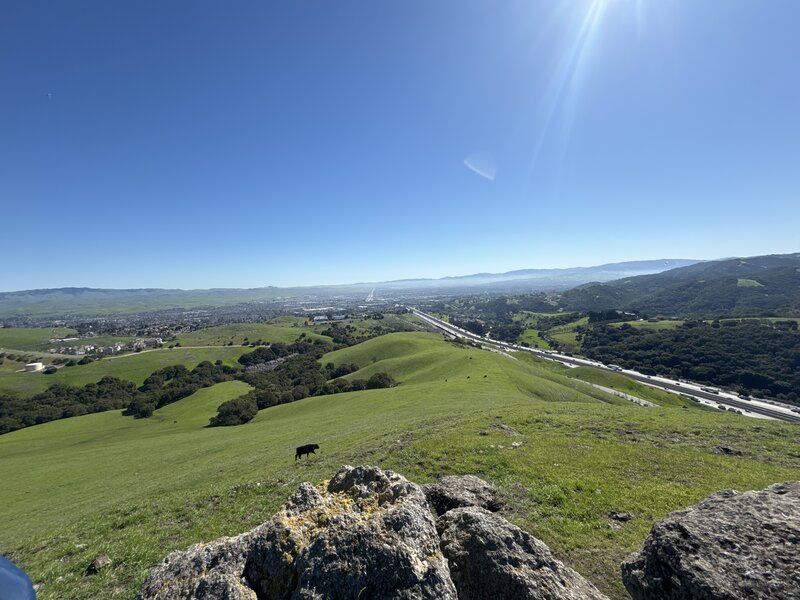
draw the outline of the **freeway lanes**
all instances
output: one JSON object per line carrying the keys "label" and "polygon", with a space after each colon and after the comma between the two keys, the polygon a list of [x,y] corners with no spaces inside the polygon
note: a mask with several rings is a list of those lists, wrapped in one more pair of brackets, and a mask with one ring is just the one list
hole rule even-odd
{"label": "freeway lanes", "polygon": [[657,376],[652,377],[644,375],[635,371],[614,369],[599,362],[517,345],[477,335],[443,321],[416,309],[412,309],[415,315],[421,319],[451,335],[519,351],[526,351],[545,359],[576,366],[586,366],[613,371],[645,384],[670,390],[729,407],[734,408],[770,418],[791,422],[800,423],[800,415],[793,412],[787,407],[779,406],[764,400],[744,400],[724,392],[716,394],[705,391],[697,384],[681,382]]}

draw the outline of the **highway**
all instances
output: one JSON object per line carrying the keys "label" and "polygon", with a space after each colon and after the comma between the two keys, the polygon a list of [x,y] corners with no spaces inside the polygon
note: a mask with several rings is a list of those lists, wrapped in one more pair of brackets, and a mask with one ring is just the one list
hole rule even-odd
{"label": "highway", "polygon": [[541,358],[565,364],[569,366],[587,366],[619,373],[629,378],[651,386],[669,390],[707,401],[766,417],[800,424],[800,415],[792,411],[789,407],[777,406],[773,402],[761,399],[745,400],[727,392],[713,393],[704,391],[699,384],[677,381],[658,376],[649,376],[627,369],[613,368],[596,361],[568,356],[554,352],[531,348],[497,340],[475,334],[450,324],[412,307],[413,313],[422,320],[451,335],[472,340],[476,342],[493,345],[512,350],[529,352]]}

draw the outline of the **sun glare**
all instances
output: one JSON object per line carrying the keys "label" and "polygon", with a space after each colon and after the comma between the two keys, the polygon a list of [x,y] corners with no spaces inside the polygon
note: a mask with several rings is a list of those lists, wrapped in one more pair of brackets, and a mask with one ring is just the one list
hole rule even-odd
{"label": "sun glare", "polygon": [[605,22],[612,17],[612,8],[625,7],[635,11],[638,32],[641,36],[644,25],[644,0],[586,0],[562,6],[554,21],[562,28],[562,49],[540,103],[543,108],[543,117],[539,135],[535,143],[530,165],[530,175],[535,170],[544,148],[548,146],[548,152],[554,155],[559,170],[563,162],[581,96],[581,89],[586,72],[590,67],[592,54],[596,47]]}

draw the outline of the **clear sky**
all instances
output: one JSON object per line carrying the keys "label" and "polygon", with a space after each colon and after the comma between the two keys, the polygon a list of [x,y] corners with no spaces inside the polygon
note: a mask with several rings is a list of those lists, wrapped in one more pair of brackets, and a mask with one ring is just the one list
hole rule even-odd
{"label": "clear sky", "polygon": [[203,288],[338,283],[504,271],[521,268],[582,266],[633,259],[739,256],[800,251],[800,3],[796,0],[341,0],[337,1],[97,0],[5,0],[0,21],[0,291],[67,286]]}

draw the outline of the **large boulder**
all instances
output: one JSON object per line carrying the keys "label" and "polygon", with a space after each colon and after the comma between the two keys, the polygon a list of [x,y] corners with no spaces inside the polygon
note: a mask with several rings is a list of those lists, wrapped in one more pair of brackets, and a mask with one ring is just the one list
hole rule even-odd
{"label": "large boulder", "polygon": [[318,487],[305,482],[273,518],[250,532],[234,538],[223,538],[209,544],[198,544],[183,552],[173,552],[150,575],[140,590],[138,600],[283,600],[394,598],[406,600],[442,599],[456,600],[457,595],[440,549],[434,519],[421,488],[397,474],[374,467],[356,467],[344,466],[328,484]]}
{"label": "large boulder", "polygon": [[422,488],[393,472],[375,467],[344,467],[328,482],[317,486],[304,482],[272,519],[244,534],[190,547],[187,551],[171,553],[160,565],[156,566],[142,586],[137,600],[343,600],[347,599],[448,600],[544,599],[585,600],[605,598],[589,582],[554,558],[543,543],[483,507],[496,505],[496,491],[478,478],[454,478],[440,483],[433,496],[439,506],[462,505],[448,510],[437,520]]}
{"label": "large boulder", "polygon": [[693,507],[672,513],[654,525],[641,551],[628,557],[622,565],[623,582],[634,600],[649,599],[731,600],[741,598],[761,598],[800,599],[800,481],[775,484],[761,491],[740,493],[732,490],[717,492]]}
{"label": "large boulder", "polygon": [[184,551],[172,552],[157,566],[151,572],[140,589],[137,600],[248,600],[256,600],[256,595],[241,577],[246,558],[250,550],[253,531],[234,537],[224,537],[209,543],[196,544]]}
{"label": "large boulder", "polygon": [[435,512],[440,516],[452,509],[471,506],[477,506],[494,512],[502,509],[503,503],[497,490],[487,482],[473,475],[443,476],[437,483],[424,485],[423,489],[428,501]]}
{"label": "large boulder", "polygon": [[257,533],[245,569],[245,577],[261,598],[290,598],[300,600],[369,598],[426,599],[456,599],[457,595],[450,578],[447,563],[440,552],[435,524],[421,488],[397,474],[374,467],[346,467],[342,468],[322,491],[306,483],[281,511]]}
{"label": "large boulder", "polygon": [[500,516],[478,507],[452,509],[440,517],[437,524],[441,539],[441,548],[450,565],[451,575],[458,591],[459,600],[485,600],[502,598],[506,600],[598,600],[607,598],[579,574],[553,557],[549,549],[544,543],[510,523]]}

